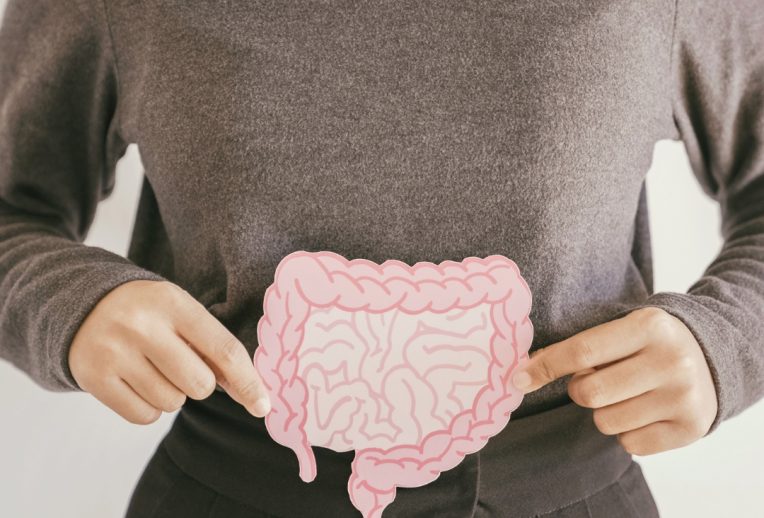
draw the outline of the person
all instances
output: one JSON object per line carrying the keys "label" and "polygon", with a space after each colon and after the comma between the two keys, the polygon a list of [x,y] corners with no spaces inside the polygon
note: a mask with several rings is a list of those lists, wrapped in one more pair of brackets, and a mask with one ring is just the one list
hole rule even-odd
{"label": "person", "polygon": [[[295,455],[270,439],[261,417],[271,410],[267,391],[252,362],[263,295],[281,258],[294,250],[330,250],[350,258],[436,262],[499,254],[516,261],[533,294],[534,352],[515,381],[527,393],[503,431],[429,485],[401,489],[383,516],[659,516],[657,507],[634,455],[649,455],[693,443],[761,398],[764,391],[764,13],[758,1],[540,2],[215,2],[99,0],[9,0],[0,32],[0,352],[47,390],[88,392],[132,423],[153,423],[162,412],[180,410],[133,491],[127,517],[357,516],[346,495],[351,455],[316,447],[318,477],[310,484],[299,481]],[[724,247],[688,293],[653,292],[645,178],[656,140],[682,140],[699,183],[721,205]],[[114,166],[129,144],[138,145],[146,172],[127,258],[83,243],[98,203],[114,191]]]}

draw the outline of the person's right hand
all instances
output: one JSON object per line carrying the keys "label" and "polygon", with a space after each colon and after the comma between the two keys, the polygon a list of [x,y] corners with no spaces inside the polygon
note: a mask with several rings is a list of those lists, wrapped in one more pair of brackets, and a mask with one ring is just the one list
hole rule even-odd
{"label": "person's right hand", "polygon": [[75,380],[83,391],[88,392],[131,423],[148,424],[157,420],[163,411],[171,412],[180,408],[188,397],[199,400],[206,398],[215,390],[216,382],[235,400],[256,417],[262,417],[270,411],[270,403],[266,389],[247,351],[241,342],[199,302],[179,286],[167,281],[135,280],[121,284],[100,300],[84,320],[73,339],[68,356],[69,367]]}

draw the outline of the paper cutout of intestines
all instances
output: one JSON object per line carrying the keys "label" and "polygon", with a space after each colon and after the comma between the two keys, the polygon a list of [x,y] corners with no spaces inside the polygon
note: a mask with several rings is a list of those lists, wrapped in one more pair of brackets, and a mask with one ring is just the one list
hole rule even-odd
{"label": "paper cutout of intestines", "polygon": [[527,358],[534,331],[529,316],[532,294],[514,262],[501,255],[437,263],[419,262],[412,266],[394,259],[380,264],[364,259],[348,260],[337,253],[296,251],[284,257],[276,269],[274,282],[265,292],[254,362],[270,394],[272,409],[264,420],[269,434],[277,442],[294,450],[299,462],[299,477],[308,483],[316,477],[317,467],[312,446],[326,447],[339,452],[356,450],[347,490],[353,504],[365,518],[378,518],[395,497],[397,487],[418,487],[434,481],[442,472],[456,467],[466,455],[477,451],[505,427],[524,394],[511,383],[512,372]]}

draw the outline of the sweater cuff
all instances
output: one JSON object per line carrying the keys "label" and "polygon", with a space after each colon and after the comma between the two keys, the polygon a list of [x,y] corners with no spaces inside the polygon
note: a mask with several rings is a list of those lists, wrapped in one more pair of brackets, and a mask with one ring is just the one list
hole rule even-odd
{"label": "sweater cuff", "polygon": [[699,344],[709,368],[717,396],[718,408],[715,418],[705,435],[707,436],[717,429],[721,422],[737,413],[737,387],[742,387],[743,383],[740,377],[741,370],[736,365],[736,344],[743,343],[744,339],[735,326],[718,313],[701,302],[702,296],[670,292],[660,292],[652,295],[636,306],[620,312],[613,318],[620,318],[635,310],[648,307],[657,307],[681,320],[693,335]]}
{"label": "sweater cuff", "polygon": [[42,332],[48,372],[44,376],[44,388],[53,391],[82,391],[71,373],[68,360],[69,352],[73,339],[81,325],[100,300],[115,288],[124,283],[137,280],[165,281],[164,277],[136,265],[121,257],[115,257],[112,261],[79,265],[70,271],[60,280],[62,284],[52,297],[48,298],[40,308],[43,325]]}

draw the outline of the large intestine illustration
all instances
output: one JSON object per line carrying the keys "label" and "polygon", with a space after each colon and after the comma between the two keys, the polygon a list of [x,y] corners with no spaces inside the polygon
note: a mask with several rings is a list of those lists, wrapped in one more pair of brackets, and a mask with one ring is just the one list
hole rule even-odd
{"label": "large intestine illustration", "polygon": [[479,450],[508,424],[511,412],[522,402],[523,393],[512,385],[511,374],[527,358],[534,331],[530,320],[531,292],[515,263],[502,255],[434,263],[421,261],[412,266],[392,259],[379,264],[365,259],[348,260],[337,253],[296,251],[283,258],[276,269],[274,283],[266,290],[254,362],[269,391],[273,410],[264,419],[271,438],[294,451],[299,461],[301,479],[309,483],[316,477],[317,467],[312,445],[339,451],[356,451],[347,490],[353,504],[365,518],[378,518],[394,499],[397,487],[418,487],[434,481],[442,472],[458,465],[466,455]]}

